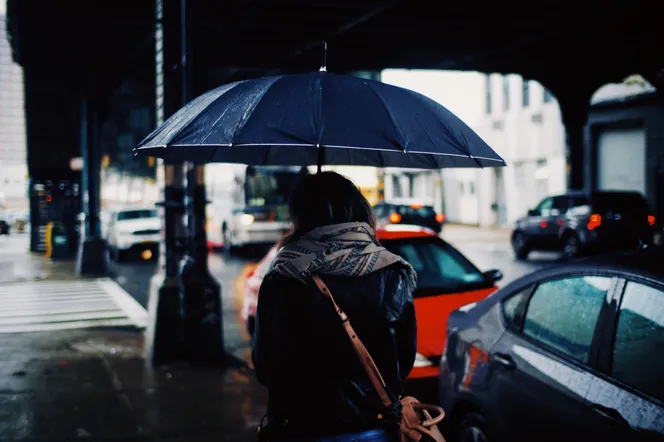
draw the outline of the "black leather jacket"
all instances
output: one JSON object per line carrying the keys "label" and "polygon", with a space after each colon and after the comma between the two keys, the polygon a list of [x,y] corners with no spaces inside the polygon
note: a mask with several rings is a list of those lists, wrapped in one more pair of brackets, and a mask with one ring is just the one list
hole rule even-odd
{"label": "black leather jacket", "polygon": [[266,276],[260,288],[253,354],[253,360],[259,381],[269,388],[268,420],[270,429],[277,433],[306,436],[320,436],[341,434],[397,425],[401,411],[399,401],[403,382],[413,367],[416,349],[416,322],[412,294],[414,288],[408,281],[405,271],[397,267],[389,267],[361,277],[322,276],[340,307],[347,313],[354,328],[372,356],[387,385],[386,389],[395,404],[392,413],[386,411],[370,382],[329,299],[322,295],[313,282],[306,283],[272,272]]}

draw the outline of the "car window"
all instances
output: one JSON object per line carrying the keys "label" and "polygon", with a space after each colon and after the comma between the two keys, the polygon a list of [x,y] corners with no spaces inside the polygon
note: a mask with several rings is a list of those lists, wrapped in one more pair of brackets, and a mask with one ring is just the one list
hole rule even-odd
{"label": "car window", "polygon": [[374,207],[374,212],[376,216],[376,217],[380,218],[384,217],[385,213],[385,206],[381,204]]}
{"label": "car window", "polygon": [[609,277],[586,276],[588,277],[572,277],[543,283],[539,285],[530,299],[525,315],[523,333],[549,347],[565,354],[584,363],[588,361],[592,339],[600,310],[606,297],[611,280]]}
{"label": "car window", "polygon": [[588,198],[584,196],[572,196],[571,198],[571,202],[570,206],[573,208],[581,207],[583,206],[587,206],[589,203]]}
{"label": "car window", "polygon": [[634,192],[597,192],[592,197],[592,204],[595,211],[602,212],[610,210],[619,211],[623,213],[632,213],[645,214],[650,212],[648,203],[641,194]]}
{"label": "car window", "polygon": [[524,298],[530,293],[531,287],[527,287],[529,288],[524,289],[518,293],[507,298],[502,304],[503,315],[506,322],[508,326],[513,325],[516,315],[518,307]]}
{"label": "car window", "polygon": [[569,207],[569,198],[566,196],[558,196],[553,198],[552,206],[552,210],[558,211],[558,214],[565,214],[567,211]]}
{"label": "car window", "polygon": [[547,198],[540,202],[540,203],[534,210],[538,216],[546,212],[547,213],[550,211],[553,205],[553,199],[551,198]]}
{"label": "car window", "polygon": [[157,210],[149,209],[141,210],[122,211],[117,214],[117,221],[128,220],[138,219],[145,218],[155,218],[159,216]]}
{"label": "car window", "polygon": [[416,295],[434,294],[432,292],[458,292],[475,288],[480,284],[484,284],[485,279],[481,272],[460,253],[450,245],[439,239],[433,238],[414,238],[398,240],[385,240],[381,242],[386,249],[402,257],[411,264],[417,273],[418,281],[418,291]]}
{"label": "car window", "polygon": [[402,206],[398,206],[398,212],[405,218],[430,218],[435,217],[435,212],[432,206],[405,205],[400,205]]}
{"label": "car window", "polygon": [[664,341],[664,292],[648,286],[632,282],[627,282],[618,318],[613,354],[612,376],[616,379],[635,388],[640,391],[658,399],[664,401]]}

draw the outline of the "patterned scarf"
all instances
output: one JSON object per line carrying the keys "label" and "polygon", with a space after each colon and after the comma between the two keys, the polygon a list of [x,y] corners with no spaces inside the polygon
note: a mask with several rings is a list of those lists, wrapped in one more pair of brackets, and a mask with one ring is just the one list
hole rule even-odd
{"label": "patterned scarf", "polygon": [[316,273],[354,277],[362,276],[395,264],[403,268],[409,276],[409,282],[414,288],[416,280],[416,273],[410,264],[400,257],[388,251],[377,242],[373,229],[367,224],[354,222],[325,226],[314,229],[292,243],[286,245],[277,253],[273,270],[285,276],[306,282],[310,280],[310,275]]}

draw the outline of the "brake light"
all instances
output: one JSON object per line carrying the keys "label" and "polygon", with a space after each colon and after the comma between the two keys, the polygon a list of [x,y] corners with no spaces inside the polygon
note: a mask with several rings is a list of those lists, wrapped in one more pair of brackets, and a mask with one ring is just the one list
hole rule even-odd
{"label": "brake light", "polygon": [[402,218],[400,214],[395,212],[390,215],[389,219],[391,223],[398,223],[400,222]]}
{"label": "brake light", "polygon": [[255,274],[255,269],[253,269],[248,272],[246,277],[248,278],[246,279],[252,278]]}
{"label": "brake light", "polygon": [[411,208],[416,210],[424,208],[423,207],[423,205],[419,204],[411,204],[410,207]]}
{"label": "brake light", "polygon": [[587,225],[588,230],[593,230],[601,225],[601,219],[602,221],[601,215],[597,214],[592,214],[589,221]]}
{"label": "brake light", "polygon": [[650,215],[647,217],[648,223],[650,226],[654,226],[656,221],[656,220],[655,216],[651,215]]}
{"label": "brake light", "polygon": [[445,220],[445,215],[441,213],[437,214],[436,214],[435,218],[438,223],[443,223]]}
{"label": "brake light", "polygon": [[544,229],[548,227],[548,223],[547,221],[544,221],[540,222],[540,226],[543,230]]}

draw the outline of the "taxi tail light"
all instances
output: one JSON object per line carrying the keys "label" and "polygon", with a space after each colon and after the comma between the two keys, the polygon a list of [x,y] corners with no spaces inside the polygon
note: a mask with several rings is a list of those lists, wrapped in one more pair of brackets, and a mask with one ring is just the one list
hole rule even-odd
{"label": "taxi tail light", "polygon": [[435,218],[438,223],[443,223],[445,220],[445,215],[441,213],[437,214],[436,214]]}
{"label": "taxi tail light", "polygon": [[656,218],[654,215],[649,215],[647,218],[649,226],[653,227],[655,226]]}
{"label": "taxi tail light", "polygon": [[400,214],[395,212],[396,213],[392,213],[389,217],[390,222],[395,224],[400,222],[402,218]]}
{"label": "taxi tail light", "polygon": [[248,272],[246,278],[247,276],[247,280],[248,279],[254,276],[255,274],[255,269],[253,269]]}
{"label": "taxi tail light", "polygon": [[597,214],[592,214],[587,225],[588,230],[593,230],[600,226],[601,225],[602,219],[601,215]]}

